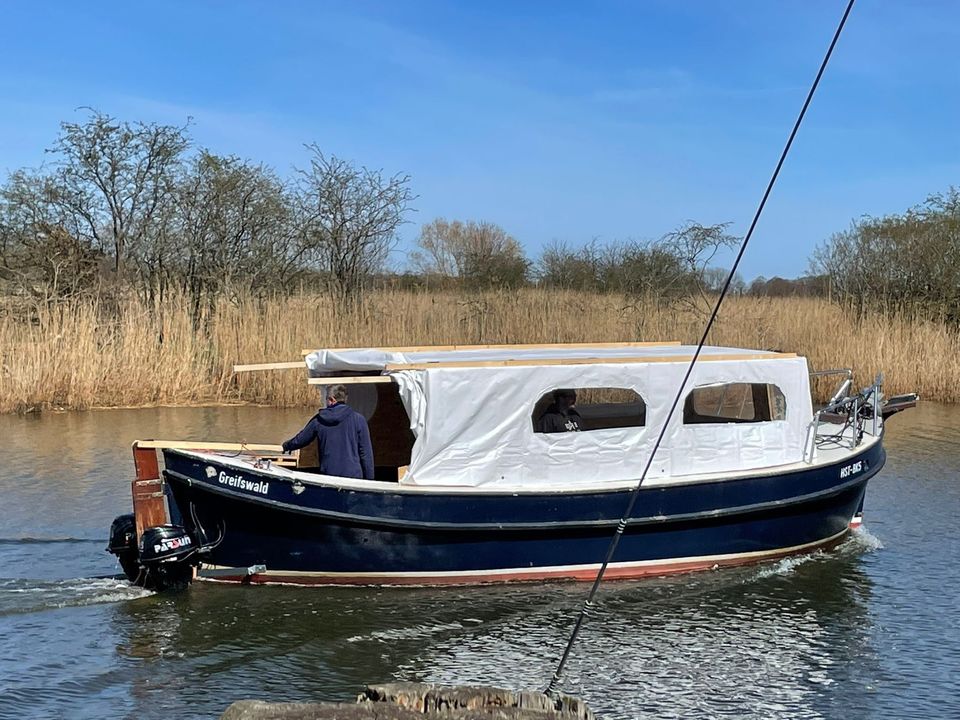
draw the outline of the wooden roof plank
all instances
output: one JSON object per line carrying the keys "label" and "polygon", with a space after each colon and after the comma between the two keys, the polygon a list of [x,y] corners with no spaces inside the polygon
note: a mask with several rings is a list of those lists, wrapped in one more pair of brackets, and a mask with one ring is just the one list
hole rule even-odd
{"label": "wooden roof plank", "polygon": [[334,376],[314,377],[308,378],[307,383],[311,385],[359,384],[384,384],[394,382],[392,377],[384,375],[373,375],[371,376]]}
{"label": "wooden roof plank", "polygon": [[248,364],[237,364],[233,366],[233,373],[257,371],[277,370],[298,369],[306,369],[305,363],[302,359],[298,361],[280,362]]}
{"label": "wooden roof plank", "polygon": [[[616,357],[560,358],[540,359],[528,358],[491,361],[442,361],[422,363],[393,363],[385,365],[385,371],[424,370],[444,368],[520,367],[613,364],[676,363],[689,362],[693,359],[693,355],[677,355],[675,356]],[[757,354],[730,354],[700,355],[697,362],[734,361],[772,359],[782,359],[796,357],[796,353],[759,353]]]}
{"label": "wooden roof plank", "polygon": [[347,348],[328,348],[302,349],[301,354],[305,356],[321,350],[327,350],[333,352],[342,352],[362,350],[379,350],[387,352],[412,352],[473,350],[514,349],[526,350],[539,349],[585,349],[594,348],[598,349],[611,348],[672,346],[679,346],[681,341],[663,341],[613,342],[559,343],[507,344],[477,344],[426,345],[406,346],[377,346],[366,348],[351,347]]}

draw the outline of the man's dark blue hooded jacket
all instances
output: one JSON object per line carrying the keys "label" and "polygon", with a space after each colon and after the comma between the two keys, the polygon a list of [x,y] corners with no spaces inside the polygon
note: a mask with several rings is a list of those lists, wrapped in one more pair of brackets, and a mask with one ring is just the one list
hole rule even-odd
{"label": "man's dark blue hooded jacket", "polygon": [[320,410],[295,437],[282,444],[285,452],[305,447],[314,440],[318,440],[320,469],[321,473],[340,477],[374,479],[374,461],[368,426],[364,417],[344,403],[337,403]]}

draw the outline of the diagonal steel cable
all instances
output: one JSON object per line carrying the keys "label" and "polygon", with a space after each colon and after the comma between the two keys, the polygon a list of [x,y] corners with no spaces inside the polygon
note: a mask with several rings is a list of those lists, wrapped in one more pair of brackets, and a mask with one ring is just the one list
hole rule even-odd
{"label": "diagonal steel cable", "polygon": [[645,479],[690,377],[746,249],[760,218],[809,106],[816,91],[854,4],[855,0],[849,0],[780,156],[737,254],[695,351],[691,359],[638,482],[634,488],[587,597],[581,608],[562,656],[545,692],[554,695],[563,676],[565,668],[584,622],[594,607],[594,600],[605,573],[614,555],[632,514]]}

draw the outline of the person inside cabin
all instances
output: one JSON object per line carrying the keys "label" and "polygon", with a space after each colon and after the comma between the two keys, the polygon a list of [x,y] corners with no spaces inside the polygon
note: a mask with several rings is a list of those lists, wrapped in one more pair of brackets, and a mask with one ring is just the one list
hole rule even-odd
{"label": "person inside cabin", "polygon": [[323,474],[341,477],[374,479],[374,459],[368,426],[365,417],[347,405],[347,391],[344,384],[330,386],[327,393],[327,406],[319,410],[316,414],[297,435],[283,443],[283,451],[288,452],[305,447],[316,440],[318,444],[319,470]]}
{"label": "person inside cabin", "polygon": [[574,389],[558,389],[553,392],[553,401],[539,418],[538,425],[538,432],[547,433],[553,433],[573,431],[578,431],[582,430],[581,417],[575,406],[577,397]]}

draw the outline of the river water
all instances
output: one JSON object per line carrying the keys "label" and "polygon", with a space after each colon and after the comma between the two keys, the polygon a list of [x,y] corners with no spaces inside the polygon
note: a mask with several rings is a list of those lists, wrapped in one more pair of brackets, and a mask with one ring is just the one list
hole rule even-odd
{"label": "river water", "polygon": [[[0,465],[0,718],[211,718],[237,698],[351,700],[364,683],[397,679],[542,688],[554,668],[586,585],[564,584],[445,589],[238,587],[199,583],[181,595],[157,596],[108,578],[120,570],[104,549],[111,519],[130,510],[131,441],[144,436],[277,442],[298,429],[307,411],[247,408],[123,410],[0,417],[0,437],[6,450]],[[607,584],[570,663],[564,689],[585,698],[602,717],[873,718],[960,718],[960,416],[960,408],[924,404],[888,422],[888,464],[868,489],[864,528],[836,550],[743,569],[729,569],[669,578]]]}

